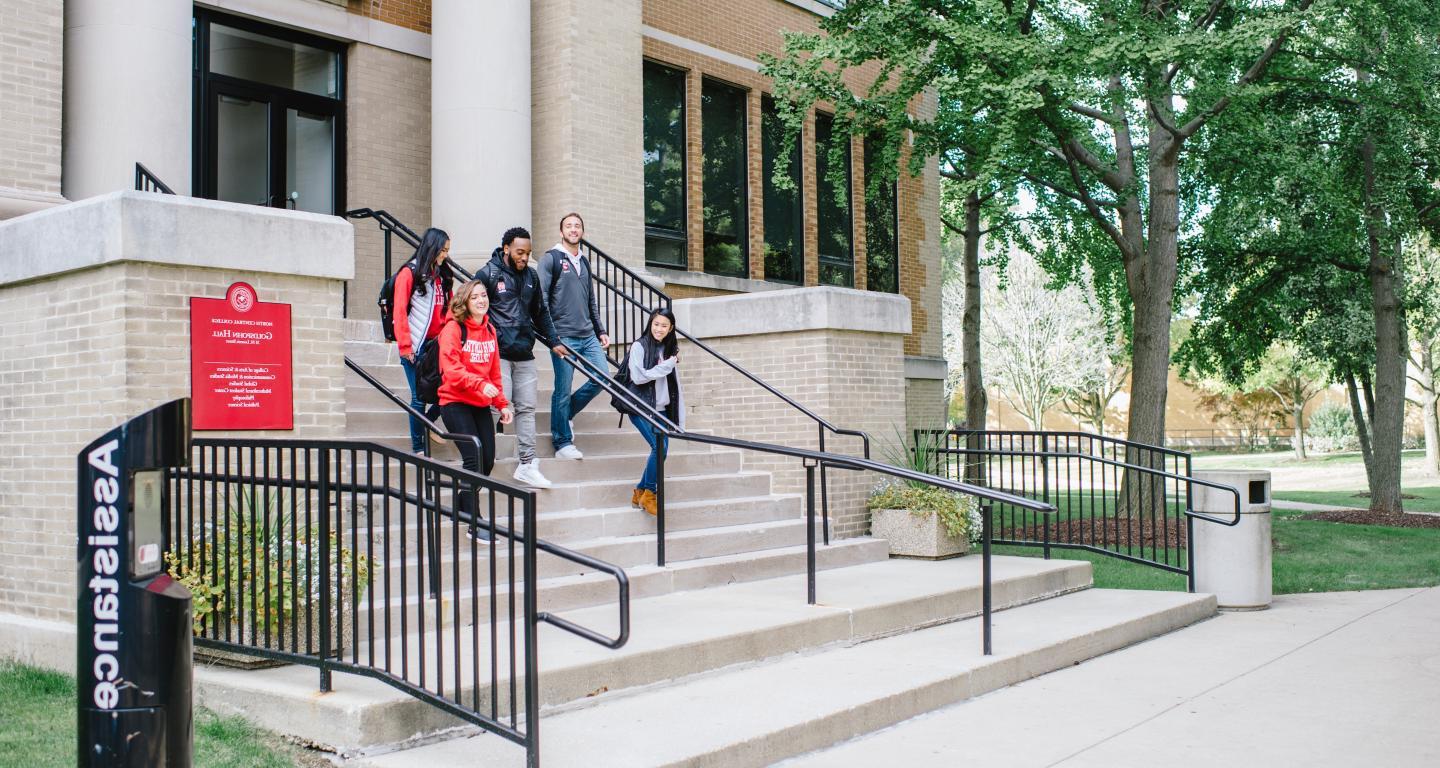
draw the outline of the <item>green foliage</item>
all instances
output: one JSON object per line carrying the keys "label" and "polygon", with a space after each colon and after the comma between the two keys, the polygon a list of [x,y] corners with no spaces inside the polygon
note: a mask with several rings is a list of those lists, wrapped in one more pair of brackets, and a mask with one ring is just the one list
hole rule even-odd
{"label": "green foliage", "polygon": [[[941,468],[946,456],[942,451],[946,438],[944,427],[920,430],[910,440],[897,426],[894,430],[894,440],[881,445],[882,456],[891,465],[916,472],[932,475],[943,475]],[[933,487],[928,484],[917,480],[904,480],[903,484],[911,488],[919,489]]]}
{"label": "green foliage", "polygon": [[916,515],[923,516],[933,514],[938,516],[947,533],[951,536],[972,541],[980,531],[978,522],[971,522],[978,513],[978,504],[975,498],[934,486],[913,487],[898,483],[883,482],[873,489],[867,503],[867,509],[896,509],[907,510]]}
{"label": "green foliage", "polygon": [[1307,432],[1307,448],[1322,453],[1328,453],[1357,450],[1358,446],[1352,414],[1348,407],[1331,403],[1320,406],[1310,416]]}
{"label": "green foliage", "polygon": [[[226,510],[218,517],[229,525],[206,524],[205,544],[183,558],[167,552],[166,559],[170,575],[191,590],[194,630],[198,635],[209,620],[247,621],[253,610],[260,623],[256,632],[266,627],[276,634],[319,605],[321,537],[318,520],[307,529],[296,524],[285,495],[277,490],[264,497],[252,489],[238,488],[226,500]],[[369,558],[340,545],[338,534],[332,531],[328,545],[332,558],[338,558],[341,576],[345,584],[357,583],[363,588],[368,581]],[[244,594],[246,601],[243,615],[232,615],[229,598]]]}

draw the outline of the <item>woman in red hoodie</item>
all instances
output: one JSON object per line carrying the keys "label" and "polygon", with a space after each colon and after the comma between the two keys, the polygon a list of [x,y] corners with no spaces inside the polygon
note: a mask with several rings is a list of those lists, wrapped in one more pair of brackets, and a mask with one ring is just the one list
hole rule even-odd
{"label": "woman in red hoodie", "polygon": [[[487,317],[489,302],[487,292],[480,283],[472,281],[456,291],[450,303],[450,318],[439,334],[439,364],[443,380],[438,392],[441,415],[447,428],[453,433],[478,437],[479,447],[471,440],[456,441],[466,469],[489,476],[495,461],[495,439],[491,408],[499,409],[501,424],[511,424],[513,412],[503,392],[498,344],[495,332]],[[472,530],[481,538],[489,538],[482,529],[475,528],[479,516],[471,516]]]}

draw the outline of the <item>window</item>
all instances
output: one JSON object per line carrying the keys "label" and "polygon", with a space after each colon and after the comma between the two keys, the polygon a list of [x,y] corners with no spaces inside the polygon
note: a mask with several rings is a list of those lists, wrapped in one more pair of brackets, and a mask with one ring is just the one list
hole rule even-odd
{"label": "window", "polygon": [[703,177],[704,269],[707,273],[736,277],[749,277],[748,244],[748,166],[746,91],[706,79],[703,83],[701,100]]}
{"label": "window", "polygon": [[[765,279],[798,284],[803,282],[804,272],[804,224],[799,136],[786,146],[783,126],[773,99],[766,95],[762,100],[763,217],[765,252],[764,259]],[[777,163],[785,163],[792,185],[790,189],[780,189],[774,184],[773,179]]]}
{"label": "window", "polygon": [[872,291],[898,293],[898,266],[897,187],[894,181],[886,183],[877,191],[871,184],[880,174],[882,138],[868,136],[864,145],[866,212],[866,240],[867,286]]}
{"label": "window", "polygon": [[685,76],[683,72],[646,61],[643,72],[644,218],[646,229],[646,262],[685,269],[687,263],[685,165]]}
{"label": "window", "polygon": [[830,153],[833,146],[839,145],[842,149],[843,163],[842,175],[847,187],[851,174],[851,163],[848,148],[848,135],[833,136],[833,117],[817,113],[815,132],[816,176],[818,227],[819,284],[851,287],[854,283],[854,260],[852,244],[852,218],[850,210],[848,188],[842,188],[845,196],[837,201],[837,185],[830,179],[831,163]]}

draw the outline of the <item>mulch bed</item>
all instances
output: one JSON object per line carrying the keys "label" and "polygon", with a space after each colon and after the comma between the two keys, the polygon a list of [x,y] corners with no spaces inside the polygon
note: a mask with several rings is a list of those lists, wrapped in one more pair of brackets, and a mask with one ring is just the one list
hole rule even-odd
{"label": "mulch bed", "polygon": [[1378,512],[1366,509],[1348,509],[1342,510],[1315,512],[1300,515],[1299,519],[1353,524],[1378,525],[1403,528],[1440,528],[1440,515]]}
{"label": "mulch bed", "polygon": [[[1171,519],[1167,521],[1156,520],[1154,526],[1149,518],[1098,518],[1094,520],[1074,520],[1063,522],[1052,522],[1050,529],[1051,543],[1069,543],[1096,546],[1123,551],[1127,545],[1137,551],[1143,547],[1147,553],[1154,547],[1181,549],[1186,546],[1186,528],[1183,520]],[[1043,526],[1037,525],[1033,527],[1014,528],[998,530],[994,538],[1041,542],[1044,534]]]}

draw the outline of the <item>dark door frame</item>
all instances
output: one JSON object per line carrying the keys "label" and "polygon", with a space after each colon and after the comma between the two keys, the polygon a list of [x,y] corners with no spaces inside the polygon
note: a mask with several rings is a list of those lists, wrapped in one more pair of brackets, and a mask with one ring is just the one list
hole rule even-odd
{"label": "dark door frame", "polygon": [[[267,189],[270,207],[285,208],[287,201],[285,118],[287,109],[331,117],[334,121],[334,164],[333,169],[334,215],[342,215],[345,209],[346,173],[345,43],[196,7],[195,12],[193,72],[192,187],[200,197],[215,199],[217,195],[218,131],[218,105],[221,94],[265,102],[269,105],[269,161]],[[337,54],[337,99],[210,72],[210,26],[211,22],[325,50]]]}

